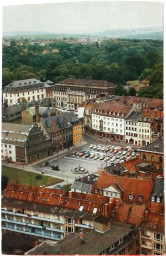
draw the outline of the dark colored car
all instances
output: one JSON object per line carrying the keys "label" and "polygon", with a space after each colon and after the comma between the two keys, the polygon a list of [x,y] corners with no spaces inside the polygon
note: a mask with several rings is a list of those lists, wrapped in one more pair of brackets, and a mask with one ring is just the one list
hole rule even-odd
{"label": "dark colored car", "polygon": [[86,153],[85,156],[85,158],[88,158],[90,155],[90,153]]}

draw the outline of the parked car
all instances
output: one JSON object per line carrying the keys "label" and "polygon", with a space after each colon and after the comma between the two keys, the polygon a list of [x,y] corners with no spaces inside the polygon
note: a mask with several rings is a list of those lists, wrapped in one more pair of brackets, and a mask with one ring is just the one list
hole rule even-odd
{"label": "parked car", "polygon": [[90,155],[90,153],[86,153],[85,156],[85,158],[88,158]]}
{"label": "parked car", "polygon": [[73,151],[72,154],[72,155],[76,155],[77,153],[77,151]]}
{"label": "parked car", "polygon": [[123,150],[122,155],[126,155],[126,153],[128,152],[124,151]]}
{"label": "parked car", "polygon": [[97,148],[96,144],[95,146],[94,144],[93,149],[96,150]]}
{"label": "parked car", "polygon": [[99,159],[99,155],[95,155],[94,160],[95,160]]}
{"label": "parked car", "polygon": [[88,147],[91,149],[95,146],[92,144]]}
{"label": "parked car", "polygon": [[76,156],[79,156],[80,152],[78,152],[77,151]]}
{"label": "parked car", "polygon": [[100,160],[104,160],[105,156],[106,155],[101,155],[99,159]]}
{"label": "parked car", "polygon": [[81,157],[85,155],[85,154],[86,153],[82,152],[78,155]]}
{"label": "parked car", "polygon": [[91,158],[95,157],[95,153],[93,153],[90,155],[90,159]]}

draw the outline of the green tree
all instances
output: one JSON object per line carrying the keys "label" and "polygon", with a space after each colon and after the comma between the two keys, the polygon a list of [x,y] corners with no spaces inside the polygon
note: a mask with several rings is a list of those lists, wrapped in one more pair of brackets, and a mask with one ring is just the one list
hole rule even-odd
{"label": "green tree", "polygon": [[136,96],[137,92],[136,93],[135,87],[134,89],[133,87],[129,89],[128,94],[130,96]]}

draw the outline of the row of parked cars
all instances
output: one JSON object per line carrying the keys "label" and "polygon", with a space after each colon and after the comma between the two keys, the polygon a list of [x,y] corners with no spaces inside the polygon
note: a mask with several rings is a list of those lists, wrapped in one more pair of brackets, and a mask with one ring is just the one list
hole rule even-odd
{"label": "row of parked cars", "polygon": [[83,150],[80,152],[74,151],[72,152],[73,156],[83,157],[86,158],[90,158],[96,160],[103,160],[111,164],[121,163],[127,160],[135,158],[137,154],[130,146],[122,147],[118,146],[114,146],[108,145],[110,146],[98,145],[93,145],[92,143],[89,147],[89,150]]}

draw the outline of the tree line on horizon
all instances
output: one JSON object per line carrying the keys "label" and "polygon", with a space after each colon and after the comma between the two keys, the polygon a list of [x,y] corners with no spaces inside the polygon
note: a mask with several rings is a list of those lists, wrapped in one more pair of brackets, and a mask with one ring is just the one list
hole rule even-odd
{"label": "tree line on horizon", "polygon": [[29,40],[24,40],[23,46],[17,45],[17,41],[11,39],[11,47],[3,46],[2,63],[2,86],[4,87],[12,81],[26,79],[34,77],[42,81],[50,80],[56,83],[67,78],[89,79],[98,80],[107,80],[116,85],[115,94],[120,95],[136,95],[136,92],[131,88],[128,93],[123,87],[128,81],[135,80],[141,80],[146,79],[150,80],[150,85],[148,88],[138,92],[138,96],[145,97],[150,97],[163,98],[163,42],[155,40],[142,40],[114,39],[112,40],[105,40],[100,44],[97,42],[93,44],[70,43],[65,40],[56,40],[48,45],[44,46],[37,44],[31,45]]}

